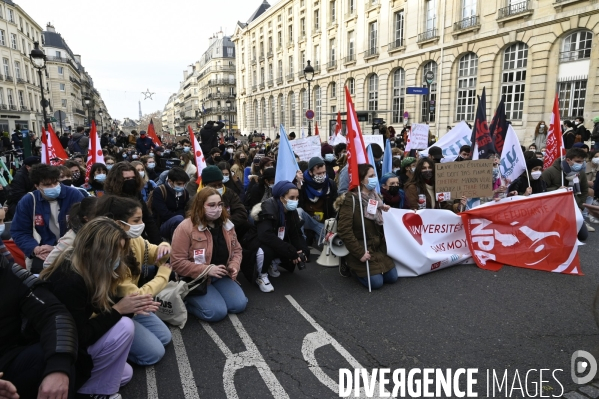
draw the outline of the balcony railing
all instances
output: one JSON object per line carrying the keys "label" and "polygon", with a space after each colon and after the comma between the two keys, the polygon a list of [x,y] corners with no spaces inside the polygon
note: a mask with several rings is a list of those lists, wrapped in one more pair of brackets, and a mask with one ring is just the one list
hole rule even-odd
{"label": "balcony railing", "polygon": [[75,114],[84,115],[85,115],[85,111],[80,109],[75,108],[74,110]]}
{"label": "balcony railing", "polygon": [[292,81],[294,78],[294,74],[292,73],[290,73],[286,75],[287,82],[288,81]]}
{"label": "balcony railing", "polygon": [[9,75],[6,75],[5,78],[6,81],[13,81],[13,77]]}
{"label": "balcony railing", "polygon": [[235,78],[228,78],[226,79],[212,79],[207,82],[207,86],[227,85],[235,85]]}
{"label": "balcony railing", "polygon": [[363,53],[364,58],[366,59],[372,57],[378,56],[379,55],[379,51],[378,47],[371,47]]}
{"label": "balcony railing", "polygon": [[10,110],[16,110],[14,111],[18,110],[18,107],[16,105],[9,105]]}
{"label": "balcony railing", "polygon": [[20,110],[26,112],[29,111],[28,107],[24,106],[19,107],[22,109]]}
{"label": "balcony railing", "polygon": [[392,51],[393,50],[404,47],[405,46],[403,38],[398,38],[388,44],[388,50]]}
{"label": "balcony railing", "polygon": [[589,49],[583,49],[571,51],[560,52],[560,62],[569,62],[576,61],[584,59],[589,59],[591,54],[591,48],[587,48]]}
{"label": "balcony railing", "polygon": [[278,77],[276,81],[277,83],[277,85],[282,85],[283,83],[283,77],[281,76],[279,77]]}
{"label": "balcony railing", "polygon": [[434,39],[434,38],[438,37],[437,29],[433,28],[419,34],[418,37],[418,43],[422,42]]}
{"label": "balcony railing", "polygon": [[518,3],[512,4],[506,7],[499,9],[499,18],[505,18],[510,16],[519,14],[524,13],[531,10],[531,0],[527,0]]}
{"label": "balcony railing", "polygon": [[261,90],[265,88],[265,83],[263,82],[262,81],[259,85],[259,87]]}
{"label": "balcony railing", "polygon": [[337,60],[330,60],[327,64],[327,69],[333,69],[337,67]]}
{"label": "balcony railing", "polygon": [[347,64],[353,62],[357,61],[356,60],[355,54],[350,54],[344,58],[344,63]]}
{"label": "balcony railing", "polygon": [[17,83],[24,84],[27,82],[22,78],[18,77],[20,78],[17,78]]}
{"label": "balcony railing", "polygon": [[458,22],[454,22],[454,31],[459,31],[471,28],[479,25],[479,17],[477,16],[472,16],[464,19]]}
{"label": "balcony railing", "polygon": [[267,81],[267,87],[272,87],[274,83],[273,79],[271,79]]}

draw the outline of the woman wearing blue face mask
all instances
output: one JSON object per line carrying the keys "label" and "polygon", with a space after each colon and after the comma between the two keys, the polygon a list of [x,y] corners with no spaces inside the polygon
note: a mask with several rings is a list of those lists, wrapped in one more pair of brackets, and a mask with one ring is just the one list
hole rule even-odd
{"label": "woman wearing blue face mask", "polygon": [[147,176],[149,180],[156,181],[159,177],[159,176],[155,169],[156,167],[156,161],[154,157],[153,156],[145,155],[140,158],[140,161],[143,165],[145,169],[146,176]]}
{"label": "woman wearing blue face mask", "polygon": [[157,186],[157,185],[153,180],[149,179],[149,177],[143,163],[138,161],[134,161],[130,164],[135,167],[144,182],[144,185],[141,191],[142,198],[144,202],[148,201],[149,196]]}
{"label": "woman wearing blue face mask", "polygon": [[239,197],[243,204],[245,197],[245,193],[243,189],[243,186],[240,180],[235,178],[234,171],[233,173],[232,168],[228,162],[221,162],[216,166],[223,172],[223,184],[227,190],[230,190],[236,193]]}
{"label": "woman wearing blue face mask", "polygon": [[[339,212],[337,232],[349,253],[344,259],[340,273],[344,276],[355,275],[360,283],[365,287],[369,286],[367,274],[366,261],[369,261],[370,277],[370,284],[373,289],[379,289],[385,284],[396,283],[398,276],[393,260],[387,256],[387,248],[383,228],[382,212],[388,211],[390,207],[383,204],[383,200],[376,192],[377,179],[372,164],[360,164],[357,169],[360,182],[360,192],[355,188],[339,198],[335,204]],[[364,249],[364,233],[365,232],[368,251]],[[345,262],[349,269],[345,268]]]}
{"label": "woman wearing blue face mask", "polygon": [[91,166],[90,172],[90,177],[88,182],[81,186],[83,188],[87,190],[90,195],[97,197],[101,197],[104,193],[104,184],[108,171],[106,165],[102,163],[96,163]]}
{"label": "woman wearing blue face mask", "polygon": [[269,280],[269,276],[274,277],[279,277],[278,265],[290,272],[294,271],[297,265],[299,270],[303,270],[309,256],[309,251],[301,230],[300,220],[297,210],[299,199],[299,191],[296,185],[288,181],[281,181],[272,188],[273,197],[255,206],[252,210],[252,217],[255,221],[256,231],[247,232],[245,241],[249,244],[243,248],[248,251],[248,256],[244,255],[244,262],[242,269],[247,277],[255,280],[261,291],[266,292],[275,291]]}

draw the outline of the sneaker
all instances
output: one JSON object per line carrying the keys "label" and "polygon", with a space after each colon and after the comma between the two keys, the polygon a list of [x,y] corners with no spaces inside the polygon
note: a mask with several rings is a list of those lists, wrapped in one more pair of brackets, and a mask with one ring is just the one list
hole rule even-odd
{"label": "sneaker", "polygon": [[339,263],[339,274],[343,277],[350,277],[351,275],[351,271],[349,267],[344,259],[341,259]]}
{"label": "sneaker", "polygon": [[593,216],[589,216],[588,220],[590,223],[599,224],[599,219],[598,219]]}
{"label": "sneaker", "polygon": [[76,396],[77,399],[122,399],[122,396],[118,393],[110,395],[94,394],[83,394],[77,393]]}
{"label": "sneaker", "polygon": [[595,228],[592,227],[589,223],[585,221],[585,225],[586,225],[588,231],[590,232],[594,232],[596,231]]}
{"label": "sneaker", "polygon": [[261,274],[256,280],[256,282],[261,290],[261,291],[266,293],[275,291],[274,290],[274,288],[270,282],[268,278],[268,274]]}
{"label": "sneaker", "polygon": [[280,272],[278,269],[277,264],[273,262],[269,268],[268,270],[268,274],[272,277],[275,278],[280,276]]}

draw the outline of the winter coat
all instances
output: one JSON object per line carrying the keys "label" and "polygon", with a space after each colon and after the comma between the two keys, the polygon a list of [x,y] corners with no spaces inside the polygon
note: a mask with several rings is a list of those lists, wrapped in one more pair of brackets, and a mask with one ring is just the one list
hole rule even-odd
{"label": "winter coat", "polygon": [[87,155],[84,153],[88,150],[89,142],[89,137],[82,133],[74,133],[72,136],[72,140],[77,143],[81,150],[81,152],[79,152],[83,155]]}
{"label": "winter coat", "polygon": [[26,165],[23,165],[15,174],[13,180],[10,184],[10,189],[7,202],[8,202],[8,211],[6,215],[6,220],[11,220],[15,212],[17,205],[22,198],[29,192],[33,191],[35,188],[29,177],[29,171]]}
{"label": "winter coat", "polygon": [[336,216],[336,212],[334,208],[334,203],[338,196],[337,187],[333,179],[329,179],[329,189],[328,193],[320,197],[317,202],[312,202],[308,197],[306,181],[299,192],[299,207],[312,216],[314,216],[314,212],[320,211],[318,208],[322,208],[324,215],[324,219],[318,221],[321,223],[328,219]]}
{"label": "winter coat", "polygon": [[594,127],[591,134],[591,140],[599,142],[599,122],[598,122],[594,124]]}
{"label": "winter coat", "polygon": [[[519,195],[523,195],[526,191],[529,186],[527,172],[524,172],[515,180],[509,185],[508,189],[508,193],[513,191],[517,191]],[[547,191],[547,185],[545,181],[540,177],[537,185],[535,182],[530,176],[531,186],[533,190],[533,194],[537,194],[542,193]]]}
{"label": "winter coat", "polygon": [[201,145],[202,152],[205,154],[209,154],[212,148],[218,147],[219,142],[218,137],[218,132],[226,125],[222,122],[217,122],[213,124],[206,124],[200,131]]}
{"label": "winter coat", "polygon": [[[563,185],[567,187],[569,183],[566,179],[561,164],[561,160],[558,158],[551,167],[544,170],[541,177],[545,182],[547,186],[547,192],[556,190],[562,186],[562,175],[564,176],[563,181]],[[581,194],[574,196],[578,207],[582,210],[586,209],[583,206],[588,195],[588,183],[586,174],[582,171],[578,174]]]}
{"label": "winter coat", "polygon": [[[194,227],[192,221],[188,218],[183,221],[176,229],[173,235],[171,259],[171,265],[173,269],[178,275],[187,277],[196,278],[209,266],[212,258],[213,248],[213,243],[212,236],[207,227],[202,225]],[[238,242],[233,223],[227,220],[223,226],[223,233],[229,253],[229,259],[225,266],[229,269],[233,268],[239,271],[240,265],[242,258],[242,249]],[[203,263],[200,263],[200,258],[196,259],[193,252],[197,250],[204,250]]]}
{"label": "winter coat", "polygon": [[[367,277],[366,263],[360,261],[366,252],[364,249],[364,236],[362,226],[362,220],[359,208],[362,204],[356,192],[348,192],[338,198],[335,202],[335,206],[339,211],[337,230],[339,236],[349,251],[349,255],[345,257],[346,262],[353,272],[359,277]],[[369,262],[370,276],[387,272],[395,266],[393,260],[387,256],[387,248],[382,225],[377,225],[375,221],[364,218],[364,228],[367,239],[367,247],[371,257]]]}
{"label": "winter coat", "polygon": [[156,146],[150,137],[146,136],[145,138],[141,138],[141,137],[136,140],[136,149],[139,153],[141,155],[145,155],[149,152],[151,148],[155,148]]}
{"label": "winter coat", "polygon": [[[184,190],[182,195],[177,197],[175,190],[171,188],[168,184],[163,184],[163,185],[156,187],[153,192],[152,199],[152,208],[151,210],[157,225],[160,225],[175,216],[181,216],[185,217],[185,210],[190,198],[189,194]],[[166,189],[166,198],[164,198],[162,190]]]}
{"label": "winter coat", "polygon": [[132,134],[128,136],[128,144],[131,145],[135,146],[136,144],[136,137]]}
{"label": "winter coat", "polygon": [[222,196],[222,200],[227,211],[228,212],[230,221],[234,224],[236,233],[240,241],[249,226],[248,219],[248,212],[237,194],[233,191],[225,188]]}
{"label": "winter coat", "polygon": [[571,148],[575,142],[575,133],[573,129],[572,128],[568,128],[563,134],[564,148],[567,150]]}

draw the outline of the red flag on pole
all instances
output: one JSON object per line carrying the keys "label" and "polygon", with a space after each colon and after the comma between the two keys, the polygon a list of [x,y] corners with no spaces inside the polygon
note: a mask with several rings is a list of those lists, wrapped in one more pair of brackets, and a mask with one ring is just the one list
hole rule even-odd
{"label": "red flag on pole", "polygon": [[88,153],[86,169],[86,177],[85,181],[88,182],[89,178],[90,171],[93,164],[98,163],[105,163],[104,158],[103,152],[100,144],[100,140],[97,133],[95,121],[92,120],[91,128],[89,136]]}
{"label": "red flag on pole", "polygon": [[319,136],[319,131],[317,122],[315,122],[315,135]]}
{"label": "red flag on pole", "polygon": [[556,159],[562,156],[564,147],[560,120],[558,95],[556,94],[546,140],[546,150],[543,167],[546,169],[552,166]]}
{"label": "red flag on pole", "polygon": [[341,117],[340,111],[338,111],[336,123],[335,128],[335,136],[336,136],[340,134],[342,130],[342,126]]}
{"label": "red flag on pole", "polygon": [[147,133],[150,138],[152,139],[153,143],[157,146],[162,146],[162,144],[157,135],[154,128],[153,119],[151,119],[151,121],[148,127]]}
{"label": "red flag on pole", "polygon": [[[64,161],[68,159],[66,152],[62,146],[58,137],[55,133],[51,125],[49,125],[47,133],[42,135],[42,144],[44,147],[44,138],[46,139],[46,143],[45,143],[47,155],[47,163],[50,163],[52,165],[62,165]],[[44,132],[43,129],[42,127],[42,132]]]}
{"label": "red flag on pole", "polygon": [[198,176],[196,182],[199,186],[201,182],[201,175],[202,171],[206,166],[205,157],[197,140],[190,126],[188,126],[189,137],[190,143],[191,141],[193,153],[196,161],[197,173]]}
{"label": "red flag on pole", "polygon": [[48,145],[47,133],[43,126],[42,125],[41,130],[42,134],[41,135],[42,148],[41,155],[41,163],[44,164],[49,164]]}
{"label": "red flag on pole", "polygon": [[368,163],[366,153],[365,147],[360,126],[358,122],[357,114],[348,89],[346,85],[345,89],[346,97],[347,121],[347,157],[349,181],[349,190],[359,186],[358,164]]}

